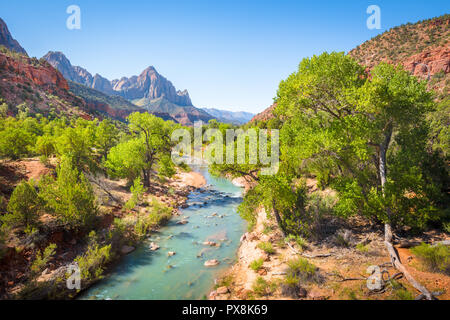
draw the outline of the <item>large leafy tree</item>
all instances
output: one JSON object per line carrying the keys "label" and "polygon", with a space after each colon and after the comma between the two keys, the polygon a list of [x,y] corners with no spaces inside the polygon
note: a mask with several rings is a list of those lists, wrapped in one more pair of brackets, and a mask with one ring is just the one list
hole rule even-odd
{"label": "large leafy tree", "polygon": [[98,152],[103,159],[107,159],[107,155],[111,148],[117,144],[119,134],[119,130],[116,127],[113,122],[107,119],[100,122],[97,127],[95,133],[95,146]]}
{"label": "large leafy tree", "polygon": [[[394,263],[409,278],[392,249],[392,236],[391,225],[406,223],[420,226],[437,214],[432,200],[433,190],[432,181],[427,179],[423,164],[427,156],[425,151],[427,132],[425,115],[433,106],[432,97],[427,91],[425,85],[400,68],[382,63],[366,75],[363,68],[350,58],[340,53],[324,54],[302,61],[297,72],[281,83],[278,92],[276,113],[285,120],[282,131],[282,158],[291,169],[300,173],[312,173],[321,178],[324,183],[330,183],[339,193],[338,212],[347,215],[355,212],[369,216],[385,223],[387,245]],[[429,292],[418,284],[414,283],[417,288],[429,296]]]}
{"label": "large leafy tree", "polygon": [[105,163],[105,165],[113,176],[127,178],[130,183],[141,174],[144,186],[149,187],[151,182],[151,176],[154,165],[166,156],[170,155],[172,143],[170,137],[171,133],[175,126],[172,121],[166,121],[151,114],[147,113],[132,113],[128,119],[129,124],[128,128],[132,135],[131,139],[112,148]]}

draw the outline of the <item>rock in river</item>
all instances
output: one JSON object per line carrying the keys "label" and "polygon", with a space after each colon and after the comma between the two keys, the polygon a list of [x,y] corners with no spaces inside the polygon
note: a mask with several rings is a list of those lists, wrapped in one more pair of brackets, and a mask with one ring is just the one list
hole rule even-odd
{"label": "rock in river", "polygon": [[151,251],[155,251],[159,249],[160,248],[156,243],[152,242],[150,245],[150,249]]}
{"label": "rock in river", "polygon": [[135,248],[131,246],[126,246],[126,245],[121,248],[121,253],[124,254],[128,254],[134,251],[135,249]]}
{"label": "rock in river", "polygon": [[219,265],[220,262],[216,259],[212,259],[214,260],[209,260],[204,263],[204,266],[207,267],[211,267]]}

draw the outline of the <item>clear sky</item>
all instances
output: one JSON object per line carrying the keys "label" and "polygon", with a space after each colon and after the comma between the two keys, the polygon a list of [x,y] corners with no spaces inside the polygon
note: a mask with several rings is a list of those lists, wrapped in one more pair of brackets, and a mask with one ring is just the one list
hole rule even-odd
{"label": "clear sky", "polygon": [[[0,17],[4,19],[13,35],[31,56],[41,57],[50,50],[64,52],[74,65],[81,65],[93,74],[98,73],[110,79],[139,74],[145,68],[152,65],[179,89],[188,89],[194,104],[199,107],[212,107],[231,110],[240,110],[257,113],[272,104],[279,82],[293,72],[302,58],[326,51],[348,51],[365,41],[394,26],[450,13],[450,0],[374,0],[310,1],[296,0],[258,1],[212,0],[132,0],[122,1],[108,0],[0,0]],[[73,3],[81,8],[81,30],[67,30],[66,25],[67,15],[66,8]],[[381,30],[369,30],[366,26],[367,15],[366,10],[369,5],[378,5],[381,9]]]}

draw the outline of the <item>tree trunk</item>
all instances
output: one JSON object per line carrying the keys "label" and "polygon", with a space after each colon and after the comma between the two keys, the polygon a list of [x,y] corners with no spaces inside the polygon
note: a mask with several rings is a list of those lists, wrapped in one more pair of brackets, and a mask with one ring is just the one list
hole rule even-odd
{"label": "tree trunk", "polygon": [[275,216],[275,218],[277,223],[280,228],[281,234],[282,232],[283,237],[286,237],[286,233],[283,222],[278,211],[275,206],[275,201],[273,201],[273,212]]}
{"label": "tree trunk", "polygon": [[[393,266],[402,273],[409,282],[429,300],[433,300],[433,295],[423,286],[415,280],[412,276],[406,269],[401,262],[397,252],[393,244],[393,239],[392,228],[390,223],[392,216],[392,212],[388,206],[386,209],[387,218],[387,222],[385,224],[385,245],[387,249],[391,259]],[[392,125],[389,125],[384,140],[380,146],[379,151],[379,172],[380,182],[382,189],[384,197],[385,195],[385,185],[387,178],[387,168],[386,157],[388,148],[391,140],[392,134]]]}
{"label": "tree trunk", "polygon": [[143,183],[144,187],[149,188],[150,186],[150,170],[143,169]]}

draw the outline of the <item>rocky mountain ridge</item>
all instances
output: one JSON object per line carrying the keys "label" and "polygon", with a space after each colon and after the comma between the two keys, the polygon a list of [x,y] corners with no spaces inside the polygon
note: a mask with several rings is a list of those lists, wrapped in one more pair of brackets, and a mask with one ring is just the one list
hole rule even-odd
{"label": "rocky mountain ridge", "polygon": [[0,18],[0,46],[3,46],[10,50],[14,51],[21,54],[27,55],[27,53],[20,45],[18,41],[13,38],[5,22]]}
{"label": "rocky mountain ridge", "polygon": [[162,97],[175,104],[182,106],[193,106],[187,90],[181,91],[177,91],[171,82],[157,72],[153,66],[148,67],[138,76],[133,76],[129,78],[124,77],[110,81],[98,74],[93,76],[85,69],[81,67],[72,65],[67,57],[61,52],[55,52],[51,51],[42,57],[54,67],[60,71],[66,79],[86,86],[97,90],[109,95],[119,95],[126,99],[130,100],[146,98],[152,100]]}

